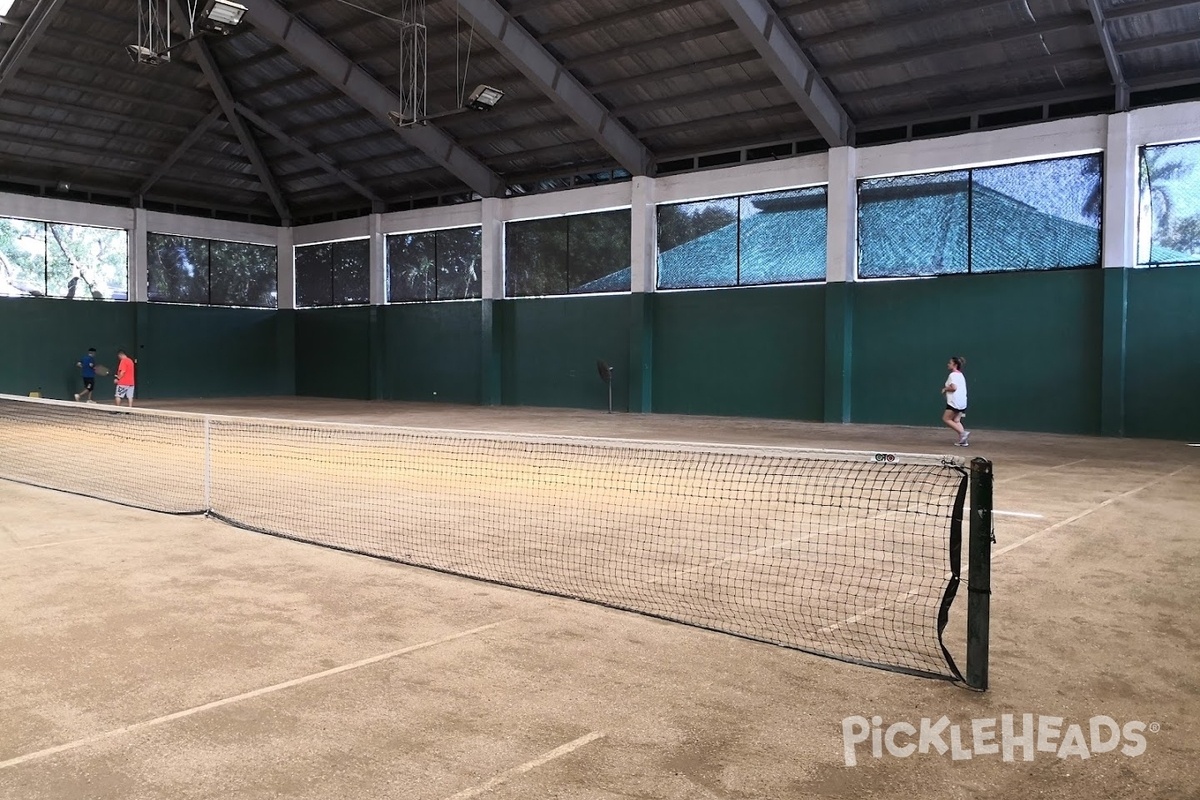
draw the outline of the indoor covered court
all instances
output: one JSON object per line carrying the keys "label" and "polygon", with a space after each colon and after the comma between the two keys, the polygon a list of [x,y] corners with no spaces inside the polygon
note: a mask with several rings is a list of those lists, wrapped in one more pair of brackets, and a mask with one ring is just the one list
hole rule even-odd
{"label": "indoor covered court", "polygon": [[[481,582],[245,531],[205,517],[174,517],[4,481],[4,682],[5,729],[0,774],[5,797],[628,797],[848,797],[935,796],[1188,797],[1197,738],[1192,635],[1184,624],[1197,589],[1194,560],[1198,472],[1194,450],[1172,443],[994,432],[978,450],[996,463],[991,686],[980,694],[956,684],[863,667],[612,608]],[[294,419],[636,439],[643,437],[805,448],[868,447],[883,439],[904,450],[934,450],[942,437],[932,430],[553,410],[495,409],[298,399],[163,402],[170,409]],[[945,716],[961,726],[1005,714],[1057,717],[1085,726],[1096,715],[1157,725],[1139,756],[1100,752],[1085,759],[1038,751],[1031,762],[988,754],[955,760],[951,752],[875,758],[860,744],[855,768],[846,766],[842,722],[852,715],[912,722]],[[965,644],[964,616],[956,609],[946,639],[960,657]]]}

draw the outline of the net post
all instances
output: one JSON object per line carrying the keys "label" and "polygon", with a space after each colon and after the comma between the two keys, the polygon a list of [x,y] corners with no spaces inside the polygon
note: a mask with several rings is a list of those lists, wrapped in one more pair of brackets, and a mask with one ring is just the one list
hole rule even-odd
{"label": "net post", "polygon": [[993,464],[985,458],[974,458],[970,465],[970,507],[968,571],[967,646],[966,682],[970,688],[984,692],[988,687],[989,635],[991,580],[991,547],[994,541],[993,522]]}
{"label": "net post", "polygon": [[211,496],[211,486],[212,482],[211,469],[211,419],[207,414],[203,418],[204,464],[204,513],[207,514],[212,511]]}

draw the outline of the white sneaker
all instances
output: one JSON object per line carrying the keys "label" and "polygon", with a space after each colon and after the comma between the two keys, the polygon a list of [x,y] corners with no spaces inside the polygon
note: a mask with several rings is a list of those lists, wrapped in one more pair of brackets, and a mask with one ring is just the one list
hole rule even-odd
{"label": "white sneaker", "polygon": [[80,399],[80,394],[76,393],[75,395],[74,393],[74,399],[77,403]]}
{"label": "white sneaker", "polygon": [[956,446],[968,447],[969,445],[968,439],[970,435],[970,431],[964,431],[959,440],[956,444]]}

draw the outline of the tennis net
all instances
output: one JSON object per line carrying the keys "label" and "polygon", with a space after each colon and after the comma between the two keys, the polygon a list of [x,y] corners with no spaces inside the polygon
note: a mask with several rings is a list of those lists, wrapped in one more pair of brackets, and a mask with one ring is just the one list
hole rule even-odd
{"label": "tennis net", "polygon": [[959,582],[959,559],[968,470],[958,458],[482,433],[204,415],[2,397],[0,401],[0,478],[173,514],[207,514],[243,528],[479,579],[594,602],[845,660],[923,676],[962,678],[942,636]]}

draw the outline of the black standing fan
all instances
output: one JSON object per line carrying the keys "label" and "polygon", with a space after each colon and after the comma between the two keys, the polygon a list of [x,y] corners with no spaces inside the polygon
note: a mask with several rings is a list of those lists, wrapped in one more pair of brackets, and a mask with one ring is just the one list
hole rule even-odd
{"label": "black standing fan", "polygon": [[612,414],[612,382],[613,368],[602,360],[597,360],[597,370],[601,380],[608,386],[608,413]]}

